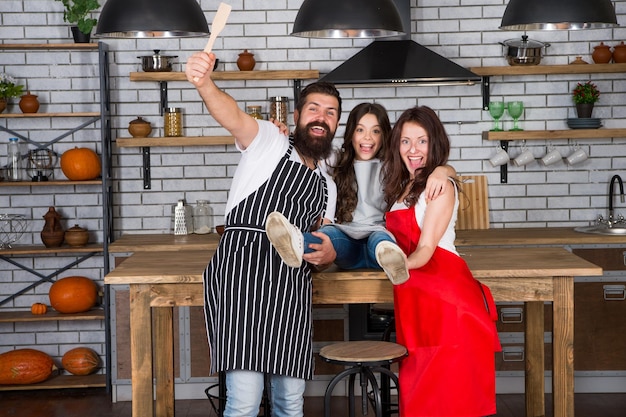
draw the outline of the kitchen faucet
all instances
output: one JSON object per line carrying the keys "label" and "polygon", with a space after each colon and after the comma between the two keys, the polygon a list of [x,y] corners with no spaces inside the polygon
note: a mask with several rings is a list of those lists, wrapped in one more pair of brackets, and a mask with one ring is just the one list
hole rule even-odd
{"label": "kitchen faucet", "polygon": [[615,182],[617,181],[619,185],[620,193],[620,199],[622,203],[625,202],[624,187],[623,181],[619,175],[614,175],[611,179],[609,187],[609,197],[608,216],[607,223],[610,228],[615,224],[623,222],[624,220],[623,216],[619,216],[618,220],[614,222],[614,207],[613,209],[614,190]]}

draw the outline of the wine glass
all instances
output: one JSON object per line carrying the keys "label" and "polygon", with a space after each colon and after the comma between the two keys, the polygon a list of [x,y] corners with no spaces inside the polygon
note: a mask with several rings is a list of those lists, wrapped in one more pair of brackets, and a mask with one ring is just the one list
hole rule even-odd
{"label": "wine glass", "polygon": [[510,116],[514,119],[514,123],[513,128],[509,129],[511,131],[519,131],[524,130],[518,127],[518,120],[522,114],[524,109],[523,101],[512,101],[507,103],[507,110]]}
{"label": "wine glass", "polygon": [[490,114],[494,119],[494,127],[490,131],[503,131],[500,127],[499,120],[504,113],[504,102],[500,101],[491,101],[488,108]]}

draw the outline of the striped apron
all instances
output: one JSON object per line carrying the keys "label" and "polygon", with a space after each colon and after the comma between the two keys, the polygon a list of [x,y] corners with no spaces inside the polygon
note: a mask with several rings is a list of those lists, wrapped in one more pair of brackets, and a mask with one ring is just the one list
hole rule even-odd
{"label": "striped apron", "polygon": [[265,232],[265,224],[268,213],[278,210],[303,232],[309,231],[323,214],[327,196],[325,179],[301,163],[288,160],[294,148],[291,142],[289,148],[268,180],[231,210],[226,216],[225,230],[215,254],[203,274],[206,324],[210,351],[212,372],[235,370],[245,370],[310,379],[313,371],[311,310],[312,304],[311,271],[306,261],[301,268],[292,268],[286,265],[270,244]]}

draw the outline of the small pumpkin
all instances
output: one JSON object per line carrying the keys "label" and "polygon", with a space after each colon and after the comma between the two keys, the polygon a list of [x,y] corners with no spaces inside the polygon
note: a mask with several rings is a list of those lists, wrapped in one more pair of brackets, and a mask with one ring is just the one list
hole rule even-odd
{"label": "small pumpkin", "polygon": [[18,349],[0,354],[0,384],[6,385],[11,384],[19,385],[32,384],[44,381],[50,377],[57,368],[49,355],[38,350],[25,348],[26,349]]}
{"label": "small pumpkin", "polygon": [[33,303],[31,306],[31,313],[34,315],[43,315],[47,313],[47,307],[45,304],[41,303]]}
{"label": "small pumpkin", "polygon": [[101,361],[99,356],[93,349],[85,347],[77,347],[65,353],[62,358],[62,365],[65,370],[75,375],[88,375],[97,371],[101,365]]}
{"label": "small pumpkin", "polygon": [[88,148],[82,148],[74,147],[76,148],[64,152],[61,156],[60,161],[60,166],[63,173],[68,179],[75,181],[91,180],[101,176],[101,162],[99,157],[96,152]]}
{"label": "small pumpkin", "polygon": [[88,311],[97,303],[97,286],[95,282],[88,278],[83,276],[71,276],[57,280],[50,288],[49,293],[50,305],[56,310],[61,313],[76,313]]}

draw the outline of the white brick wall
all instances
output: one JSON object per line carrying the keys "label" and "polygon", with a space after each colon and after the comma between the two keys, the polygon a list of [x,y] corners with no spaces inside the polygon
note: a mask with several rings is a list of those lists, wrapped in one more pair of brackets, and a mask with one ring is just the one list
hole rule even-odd
{"label": "white brick wall", "polygon": [[[426,105],[433,107],[445,123],[453,145],[451,162],[461,174],[488,174],[492,227],[545,226],[572,226],[586,224],[600,214],[606,214],[608,182],[613,173],[626,174],[626,147],[624,138],[579,140],[578,144],[591,154],[589,159],[575,168],[558,163],[546,168],[536,162],[522,168],[509,166],[508,184],[500,184],[500,173],[487,162],[497,143],[481,140],[481,132],[492,126],[489,114],[482,110],[481,87],[379,87],[341,88],[344,106],[343,124],[351,107],[362,101],[374,100],[388,107],[392,121],[409,106]],[[143,232],[168,233],[170,208],[180,197],[192,203],[199,199],[208,199],[220,224],[230,180],[239,157],[231,146],[172,148],[151,148],[152,190],[143,190],[141,149],[113,147],[115,234]],[[306,39],[288,36],[302,0],[229,0],[233,8],[227,25],[213,47],[221,62],[219,70],[236,70],[237,55],[245,49],[255,54],[258,69],[316,69],[325,74],[367,45],[370,40]],[[519,38],[523,33],[497,30],[507,0],[412,0],[412,39],[464,66],[506,65],[500,41]],[[570,91],[578,81],[594,80],[603,92],[594,114],[604,120],[604,127],[626,127],[626,74],[523,76],[492,77],[492,98],[523,101],[527,107],[521,122],[523,129],[564,129],[566,118],[575,116]],[[97,97],[96,54],[72,51],[1,51],[0,70],[18,77],[42,101],[41,111],[95,111]],[[128,137],[127,126],[131,120],[140,115],[152,123],[155,137],[162,133],[158,83],[129,81],[129,72],[141,70],[138,56],[152,54],[152,49],[160,49],[164,55],[177,55],[175,70],[180,70],[189,55],[205,46],[206,38],[188,39],[105,39],[111,50],[113,137]],[[92,230],[100,229],[97,186],[66,190],[37,188],[2,188],[0,210],[27,214],[32,220],[33,234],[25,236],[21,243],[38,242],[47,206],[54,205],[62,213],[66,228],[78,223]],[[4,0],[0,2],[0,43],[72,42],[69,29],[62,19],[62,4],[54,0]],[[579,56],[591,63],[591,49],[601,41],[613,46],[626,38],[626,0],[616,0],[615,5],[622,28],[581,31],[529,32],[529,38],[551,43],[541,64],[567,64]],[[185,135],[226,135],[207,113],[194,89],[186,82],[170,82],[169,105],[184,108]],[[223,81],[218,84],[239,100],[241,106],[260,104],[267,113],[267,96],[293,96],[291,81]],[[1,121],[32,138],[49,139],[76,122],[72,120],[14,119]],[[31,277],[3,262],[0,266],[0,294],[8,294]],[[15,337],[13,345],[31,344],[35,337],[33,330],[0,325],[0,338]],[[24,308],[45,296],[47,289],[45,284],[5,307]],[[98,124],[72,136],[71,140],[80,144],[99,140]],[[201,5],[210,24],[220,0],[201,0]],[[545,153],[547,141],[530,141],[526,144],[538,158]],[[0,132],[0,165],[4,163],[8,133]],[[574,143],[556,139],[553,144],[566,155]],[[37,259],[37,268],[49,268],[56,258]],[[75,145],[65,141],[53,146],[59,153]],[[510,143],[513,157],[519,152],[521,143]],[[626,209],[617,201],[617,212],[624,213]],[[505,117],[505,126],[510,127],[511,121]],[[20,111],[15,104],[8,111]]]}

